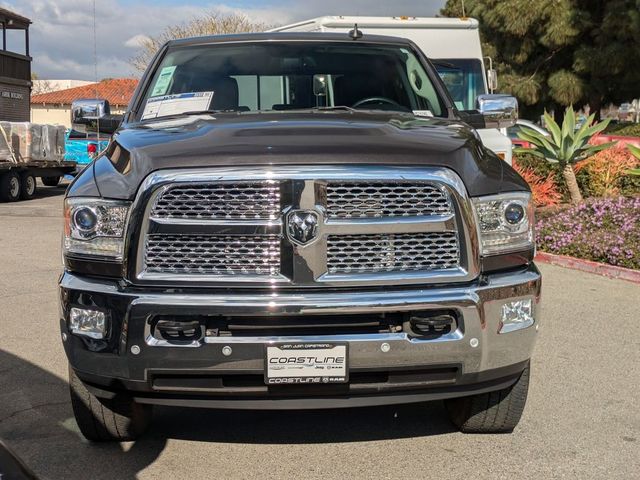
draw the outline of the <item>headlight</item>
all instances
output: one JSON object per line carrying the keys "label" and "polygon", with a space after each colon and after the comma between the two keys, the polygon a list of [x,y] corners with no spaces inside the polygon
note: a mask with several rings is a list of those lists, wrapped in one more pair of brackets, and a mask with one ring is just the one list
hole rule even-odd
{"label": "headlight", "polygon": [[530,193],[506,193],[498,195],[474,198],[473,203],[477,222],[479,226],[481,246],[481,255],[486,256],[526,250],[534,247],[534,211]]}
{"label": "headlight", "polygon": [[72,198],[65,200],[64,210],[65,214],[65,222],[63,248],[64,254],[72,254],[103,257],[110,260],[123,261],[124,236],[129,209],[129,203],[125,202],[88,198]]}

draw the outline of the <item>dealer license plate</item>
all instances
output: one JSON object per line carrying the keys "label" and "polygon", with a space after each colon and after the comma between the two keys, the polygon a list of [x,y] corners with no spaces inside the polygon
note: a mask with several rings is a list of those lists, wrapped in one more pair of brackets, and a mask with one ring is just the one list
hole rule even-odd
{"label": "dealer license plate", "polygon": [[320,343],[280,343],[266,346],[265,361],[265,381],[266,385],[323,384],[344,383],[348,381],[348,344]]}

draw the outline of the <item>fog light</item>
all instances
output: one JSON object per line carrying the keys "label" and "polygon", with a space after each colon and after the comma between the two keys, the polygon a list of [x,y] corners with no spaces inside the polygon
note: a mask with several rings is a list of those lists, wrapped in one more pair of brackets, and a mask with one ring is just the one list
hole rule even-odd
{"label": "fog light", "polygon": [[89,337],[95,339],[104,339],[107,334],[107,321],[106,314],[103,312],[95,310],[78,308],[73,307],[70,311],[69,322],[69,328],[72,333],[77,335]]}
{"label": "fog light", "polygon": [[533,310],[533,303],[532,299],[526,299],[524,300],[512,301],[502,305],[501,320],[501,326],[498,333],[506,333],[526,328],[530,326],[534,323]]}

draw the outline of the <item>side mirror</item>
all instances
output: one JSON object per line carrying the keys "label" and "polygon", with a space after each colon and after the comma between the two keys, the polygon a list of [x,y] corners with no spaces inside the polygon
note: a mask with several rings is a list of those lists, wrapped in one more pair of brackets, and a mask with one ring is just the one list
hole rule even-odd
{"label": "side mirror", "polygon": [[488,69],[486,73],[487,75],[487,79],[488,87],[489,91],[493,93],[494,91],[498,89],[498,84],[497,71],[494,69]]}
{"label": "side mirror", "polygon": [[484,94],[477,97],[477,109],[484,118],[485,128],[507,128],[513,126],[518,118],[518,103],[516,98],[510,95],[496,94]]}
{"label": "side mirror", "polygon": [[111,115],[109,101],[102,99],[80,99],[72,102],[71,113],[71,123],[73,129],[82,133],[99,133],[112,134],[118,127],[122,120],[123,115]]}
{"label": "side mirror", "polygon": [[95,123],[106,115],[110,115],[110,106],[108,100],[94,99],[80,99],[72,102],[71,111],[71,123],[73,129],[87,134],[87,127]]}

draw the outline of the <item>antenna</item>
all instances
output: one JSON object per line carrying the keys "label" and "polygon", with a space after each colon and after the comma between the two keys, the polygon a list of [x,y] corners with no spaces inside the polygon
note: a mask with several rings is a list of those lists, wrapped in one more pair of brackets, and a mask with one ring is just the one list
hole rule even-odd
{"label": "antenna", "polygon": [[[96,0],[93,0],[93,43],[94,65],[95,91],[96,101],[98,98],[98,71],[97,48],[97,38],[96,15]],[[97,116],[96,122],[97,120],[96,128],[97,132],[97,136],[98,142],[100,139],[100,131],[99,124],[100,122],[99,115],[95,115]]]}
{"label": "antenna", "polygon": [[[465,5],[465,0],[461,0],[462,10],[462,17],[465,18],[466,18]],[[95,0],[94,1],[95,3]]]}
{"label": "antenna", "polygon": [[355,40],[362,38],[363,34],[358,28],[358,24],[356,22],[354,25],[354,29],[348,32],[349,37]]}

